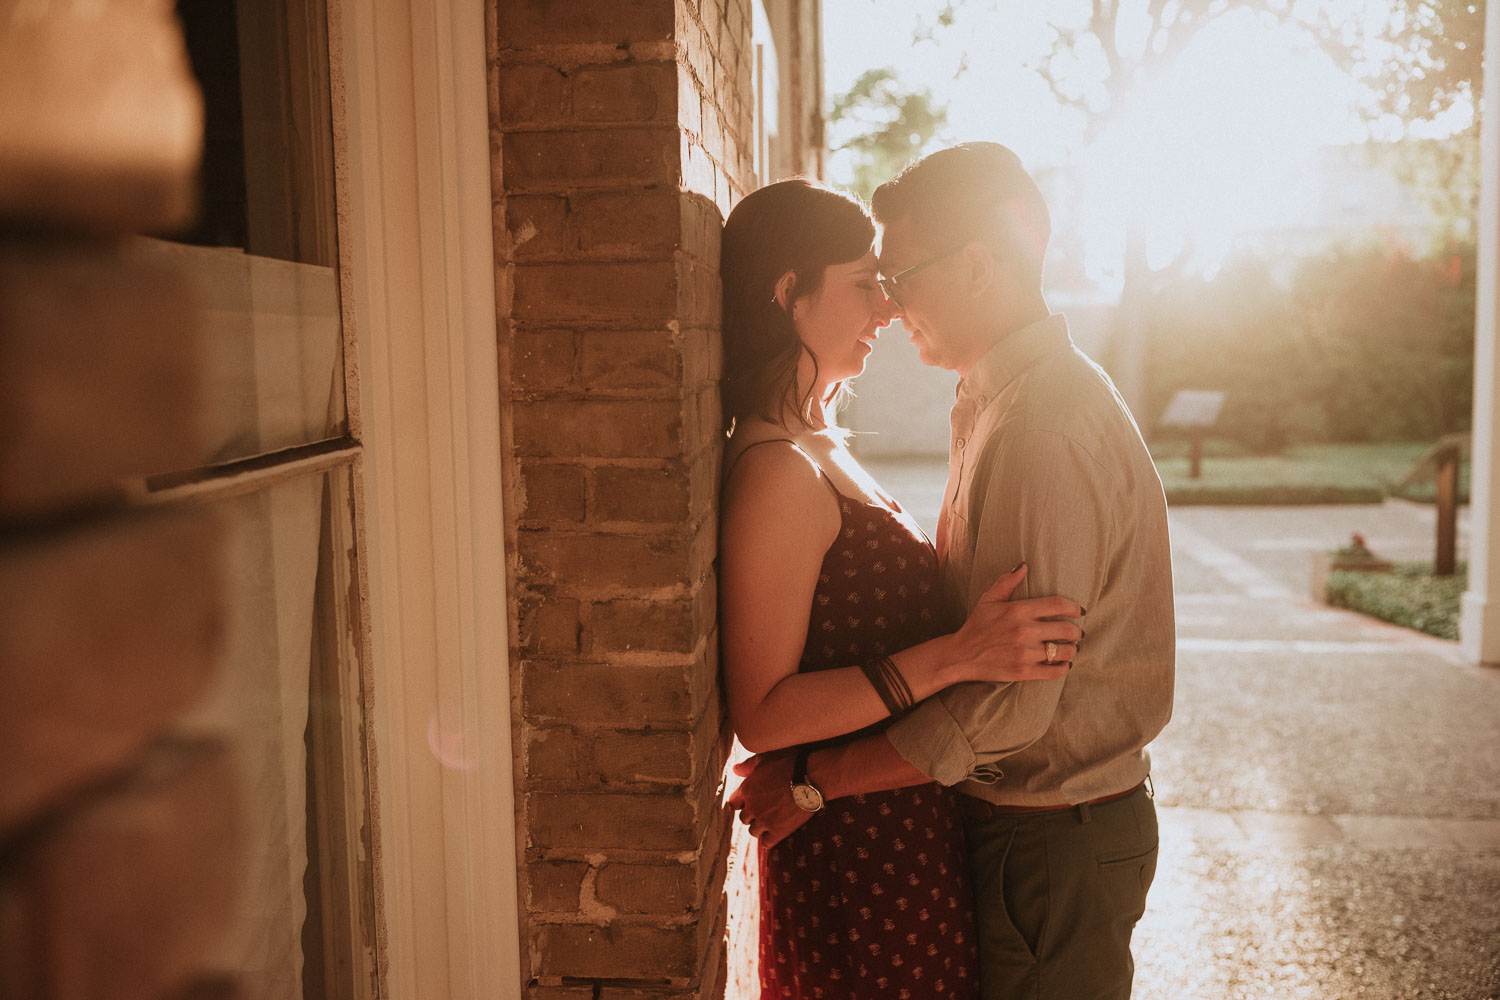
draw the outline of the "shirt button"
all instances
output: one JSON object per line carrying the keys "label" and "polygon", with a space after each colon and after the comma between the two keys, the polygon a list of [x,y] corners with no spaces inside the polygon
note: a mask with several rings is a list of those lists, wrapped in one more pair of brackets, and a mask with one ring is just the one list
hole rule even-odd
{"label": "shirt button", "polygon": [[966,443],[966,439],[961,437],[957,439],[956,444],[959,449],[963,449]]}

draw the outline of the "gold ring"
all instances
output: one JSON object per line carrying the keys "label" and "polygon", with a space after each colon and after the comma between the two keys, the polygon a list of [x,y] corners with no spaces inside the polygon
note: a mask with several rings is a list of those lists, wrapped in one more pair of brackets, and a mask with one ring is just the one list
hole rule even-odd
{"label": "gold ring", "polygon": [[1057,657],[1058,647],[1056,641],[1047,641],[1045,645],[1046,658],[1046,662],[1050,664],[1055,662]]}

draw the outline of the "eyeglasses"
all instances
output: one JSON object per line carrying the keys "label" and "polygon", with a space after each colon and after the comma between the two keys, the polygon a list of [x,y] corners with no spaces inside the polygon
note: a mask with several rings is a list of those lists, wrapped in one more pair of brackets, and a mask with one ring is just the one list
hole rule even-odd
{"label": "eyeglasses", "polygon": [[879,284],[884,294],[900,308],[902,304],[899,294],[901,283],[908,280],[917,272],[930,266],[960,250],[967,244],[959,244],[923,261],[902,270],[891,276],[879,278]]}

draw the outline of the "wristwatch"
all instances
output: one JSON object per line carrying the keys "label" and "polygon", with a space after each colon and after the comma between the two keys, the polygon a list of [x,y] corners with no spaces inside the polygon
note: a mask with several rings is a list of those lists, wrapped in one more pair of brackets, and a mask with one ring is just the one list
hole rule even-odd
{"label": "wristwatch", "polygon": [[825,805],[824,797],[821,791],[810,779],[807,774],[810,748],[803,745],[795,755],[790,787],[793,800],[798,807],[807,812],[814,813],[821,811]]}

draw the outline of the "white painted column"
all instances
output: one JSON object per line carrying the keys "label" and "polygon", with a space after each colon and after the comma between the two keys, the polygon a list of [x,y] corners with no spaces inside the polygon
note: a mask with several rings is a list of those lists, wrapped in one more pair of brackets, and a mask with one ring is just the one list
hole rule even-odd
{"label": "white painted column", "polygon": [[375,871],[382,906],[378,995],[396,1000],[499,1000],[522,995],[505,562],[495,261],[485,38],[488,31],[483,0],[341,0],[343,86],[334,93],[348,133],[343,217],[359,366],[371,621],[374,787],[378,813]]}
{"label": "white painted column", "polygon": [[[1500,334],[1500,113],[1500,68],[1492,57],[1483,78],[1484,104],[1491,112],[1483,117],[1481,137],[1481,193],[1478,217],[1479,228],[1470,553],[1468,589],[1463,597],[1460,629],[1462,650],[1471,661],[1500,665],[1500,510],[1500,456],[1496,450],[1500,443],[1500,358],[1496,341]],[[1489,4],[1486,14],[1486,52],[1500,54],[1500,4]]]}

